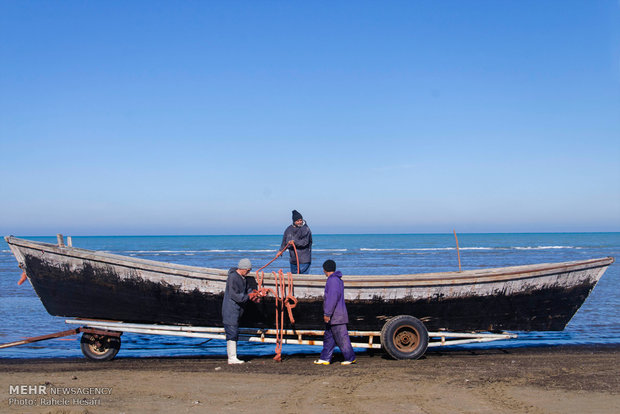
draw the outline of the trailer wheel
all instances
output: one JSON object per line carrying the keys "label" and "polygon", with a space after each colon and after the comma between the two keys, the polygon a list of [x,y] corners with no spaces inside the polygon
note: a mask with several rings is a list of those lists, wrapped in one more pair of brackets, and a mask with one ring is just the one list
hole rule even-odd
{"label": "trailer wheel", "polygon": [[381,340],[382,346],[387,353],[395,359],[418,359],[424,354],[428,346],[428,331],[422,322],[418,319],[412,316],[406,315],[399,315],[387,321],[384,325],[381,332]]}
{"label": "trailer wheel", "polygon": [[120,349],[121,342],[120,337],[113,336],[97,335],[88,333],[84,333],[82,336],[80,346],[82,353],[89,359],[95,361],[108,361],[114,358]]}

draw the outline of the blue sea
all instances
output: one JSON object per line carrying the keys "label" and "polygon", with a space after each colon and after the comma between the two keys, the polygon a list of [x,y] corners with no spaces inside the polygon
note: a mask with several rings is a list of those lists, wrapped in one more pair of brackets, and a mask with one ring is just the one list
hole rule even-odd
{"label": "blue sea", "polygon": [[[313,261],[310,273],[320,274],[322,261],[332,258],[344,274],[394,274],[451,271],[459,270],[454,234],[350,235],[318,235],[314,236]],[[258,236],[163,236],[73,237],[73,246],[160,261],[215,268],[231,268],[243,257],[250,258],[255,269],[270,261],[278,249],[282,238],[278,235]],[[541,263],[571,261],[612,256],[620,260],[620,233],[564,233],[494,234],[458,234],[462,270]],[[517,332],[518,339],[464,346],[471,348],[495,348],[589,344],[620,344],[620,263],[613,263],[584,304],[562,332]],[[29,283],[17,286],[21,271],[7,245],[3,240],[0,244],[0,343],[75,328],[64,323],[65,318],[49,316]],[[219,340],[123,334],[121,349],[117,357],[143,357],[225,355],[225,343]],[[52,358],[81,357],[78,336],[62,338],[0,350],[0,358]],[[239,342],[239,355],[273,355],[274,345]],[[313,346],[284,345],[283,354],[316,353],[321,349]],[[267,270],[288,269],[288,260],[280,257]],[[56,237],[23,237],[29,239],[56,243]],[[460,346],[441,348],[446,351],[464,348]]]}

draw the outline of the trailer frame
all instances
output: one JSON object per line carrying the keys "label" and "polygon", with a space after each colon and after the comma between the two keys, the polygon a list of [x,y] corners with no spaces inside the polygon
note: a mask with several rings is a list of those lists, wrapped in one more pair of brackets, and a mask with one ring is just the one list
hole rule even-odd
{"label": "trailer frame", "polygon": [[[0,349],[83,333],[81,348],[84,355],[89,359],[102,361],[113,359],[120,348],[120,338],[123,333],[172,336],[225,340],[224,328],[183,325],[168,325],[128,323],[118,321],[85,319],[78,318],[64,320],[68,325],[82,325],[77,328],[41,336],[32,337],[0,345]],[[428,332],[428,347],[438,347],[497,341],[517,338],[517,334],[505,332],[500,333],[480,332],[459,332],[439,331],[437,332]],[[324,342],[318,338],[323,336],[324,330],[304,330],[288,329],[283,331],[282,344],[322,346]],[[353,347],[372,350],[384,348],[381,342],[382,331],[349,331]],[[240,340],[258,343],[277,343],[277,329],[239,328]],[[97,347],[105,347],[102,343],[106,340],[112,339],[115,348],[110,350],[112,352],[97,351]]]}
{"label": "trailer frame", "polygon": [[[204,338],[225,340],[224,327],[206,327],[179,325],[142,324],[80,319],[71,319],[64,321],[69,324],[81,324],[85,327],[130,333]],[[457,332],[440,331],[436,332],[428,332],[429,342],[428,347],[436,347],[487,342],[517,338],[517,334],[505,332],[501,333],[473,332]],[[311,337],[323,337],[324,331],[320,330],[290,330],[284,330],[283,344],[322,346],[324,341]],[[381,331],[349,331],[353,347],[368,349],[382,349],[380,341]],[[276,329],[239,328],[240,339],[251,342],[266,343],[276,343]],[[359,342],[359,338],[368,338],[363,342]]]}

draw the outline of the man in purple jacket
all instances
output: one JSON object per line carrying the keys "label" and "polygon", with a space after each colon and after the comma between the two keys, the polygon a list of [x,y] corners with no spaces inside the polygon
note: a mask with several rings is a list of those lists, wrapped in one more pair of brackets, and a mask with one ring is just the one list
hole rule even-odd
{"label": "man in purple jacket", "polygon": [[314,364],[321,365],[329,365],[336,345],[339,347],[344,357],[344,361],[340,365],[348,365],[356,363],[356,359],[347,330],[348,316],[344,298],[344,284],[341,279],[342,275],[341,271],[336,271],[336,263],[332,260],[326,260],[323,265],[324,273],[327,277],[325,288],[323,310],[326,325],[324,334],[323,349],[318,360],[314,361]]}

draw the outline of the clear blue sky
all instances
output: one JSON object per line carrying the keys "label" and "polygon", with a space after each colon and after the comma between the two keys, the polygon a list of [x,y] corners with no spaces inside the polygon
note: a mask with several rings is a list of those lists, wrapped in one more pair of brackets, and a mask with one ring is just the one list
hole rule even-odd
{"label": "clear blue sky", "polygon": [[20,235],[229,234],[279,234],[290,222],[292,209],[299,209],[315,233],[515,232],[570,231],[620,231],[620,1],[341,1],[337,2],[279,1],[65,1],[0,1],[0,233]]}

